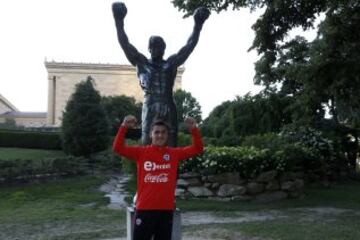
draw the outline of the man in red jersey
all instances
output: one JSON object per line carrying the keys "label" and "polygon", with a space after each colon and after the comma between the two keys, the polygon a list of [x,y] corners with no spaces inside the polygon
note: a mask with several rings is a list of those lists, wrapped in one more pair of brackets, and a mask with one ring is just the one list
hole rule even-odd
{"label": "man in red jersey", "polygon": [[175,206],[175,192],[177,176],[177,170],[179,161],[187,159],[203,152],[203,144],[201,138],[200,132],[194,119],[190,117],[185,119],[185,123],[188,127],[192,135],[193,142],[191,146],[181,147],[168,147],[169,131],[168,125],[162,121],[155,121],[152,125],[150,133],[151,145],[143,146],[129,146],[125,145],[124,139],[127,129],[135,126],[137,119],[133,116],[126,116],[118,132],[113,144],[113,150],[120,155],[127,157],[128,159],[136,161],[137,167],[137,193],[135,217],[133,240],[149,240],[153,238],[155,240],[171,240],[173,213]]}

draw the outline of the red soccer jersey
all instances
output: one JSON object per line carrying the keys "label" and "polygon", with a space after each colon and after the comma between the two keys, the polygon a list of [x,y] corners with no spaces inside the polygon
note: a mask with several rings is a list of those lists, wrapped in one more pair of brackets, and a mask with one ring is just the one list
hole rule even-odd
{"label": "red soccer jersey", "polygon": [[124,127],[120,127],[113,144],[113,150],[120,155],[127,157],[128,159],[135,160],[137,165],[137,193],[136,208],[143,210],[173,210],[175,206],[174,202],[176,185],[178,164],[180,160],[184,160],[199,154],[203,151],[203,145],[199,131],[196,127],[191,130],[193,140],[193,144],[191,146],[183,147],[160,147],[152,145],[144,146],[129,146],[125,145],[124,139],[127,129]]}

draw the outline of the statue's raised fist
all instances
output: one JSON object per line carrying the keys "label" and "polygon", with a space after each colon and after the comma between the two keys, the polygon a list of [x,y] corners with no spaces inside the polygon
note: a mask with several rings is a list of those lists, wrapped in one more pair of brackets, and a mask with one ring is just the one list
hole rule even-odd
{"label": "statue's raised fist", "polygon": [[205,7],[200,7],[196,9],[194,15],[195,22],[198,24],[202,24],[206,21],[210,14],[210,11]]}
{"label": "statue's raised fist", "polygon": [[116,2],[112,4],[112,8],[113,14],[115,18],[116,19],[123,20],[125,17],[127,13],[127,9],[125,4],[122,2]]}

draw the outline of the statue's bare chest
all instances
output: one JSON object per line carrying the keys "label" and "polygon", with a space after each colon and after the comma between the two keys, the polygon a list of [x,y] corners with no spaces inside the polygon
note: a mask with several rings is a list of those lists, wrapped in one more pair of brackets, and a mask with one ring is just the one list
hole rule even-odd
{"label": "statue's bare chest", "polygon": [[137,72],[140,82],[140,84],[144,91],[148,93],[154,93],[163,94],[168,91],[172,91],[176,75],[176,68],[172,66],[166,62],[161,63],[163,64],[154,64],[150,63],[142,65],[137,67]]}

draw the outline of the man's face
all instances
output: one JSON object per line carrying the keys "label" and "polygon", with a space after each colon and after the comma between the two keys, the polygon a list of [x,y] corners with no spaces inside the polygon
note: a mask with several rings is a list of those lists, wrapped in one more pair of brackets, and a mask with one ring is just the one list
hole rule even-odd
{"label": "man's face", "polygon": [[161,125],[154,125],[151,132],[151,141],[152,145],[159,146],[161,146],[162,147],[167,145],[168,137],[168,131],[166,127]]}
{"label": "man's face", "polygon": [[150,54],[151,54],[151,58],[154,60],[162,59],[164,54],[165,50],[163,43],[159,41],[155,40],[149,48]]}

